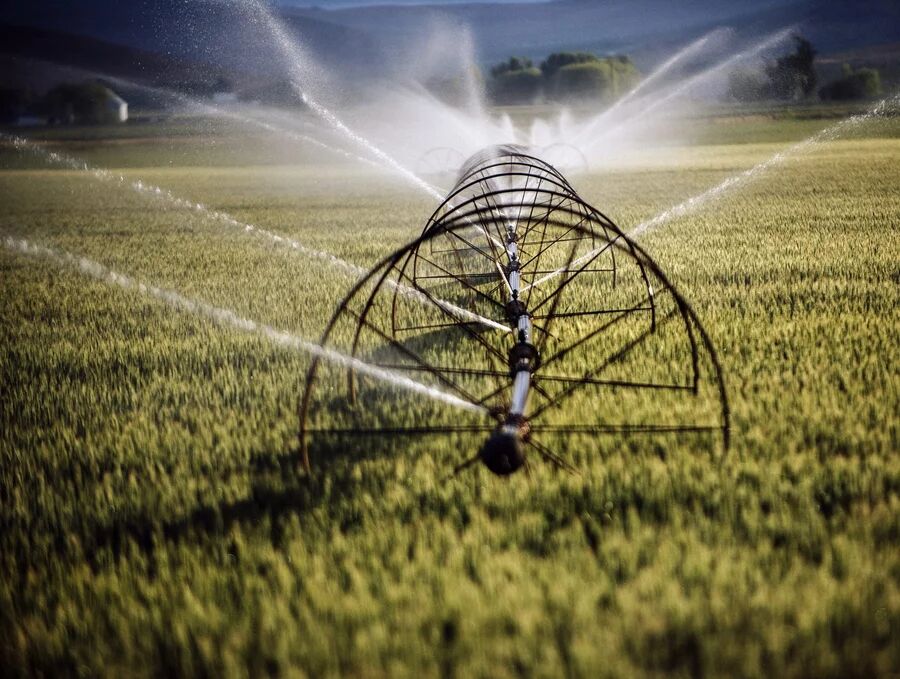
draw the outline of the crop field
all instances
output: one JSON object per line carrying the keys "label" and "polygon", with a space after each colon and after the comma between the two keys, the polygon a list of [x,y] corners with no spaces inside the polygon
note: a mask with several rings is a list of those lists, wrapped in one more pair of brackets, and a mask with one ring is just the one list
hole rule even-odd
{"label": "crop field", "polygon": [[[0,144],[0,665],[4,675],[389,676],[759,676],[874,677],[900,672],[900,118],[863,125],[848,136],[818,144],[638,238],[694,308],[719,351],[731,407],[731,445],[725,454],[694,438],[586,438],[567,455],[581,474],[570,474],[534,459],[531,473],[498,478],[479,465],[451,478],[453,467],[477,450],[478,439],[376,439],[310,444],[311,475],[299,466],[298,405],[311,355],[280,337],[315,341],[359,274],[266,236],[275,234],[366,268],[419,234],[437,202],[396,178],[262,136],[250,137],[222,125],[52,135],[39,143],[111,171],[106,177],[46,163],[40,153]],[[571,179],[579,194],[626,230],[772,156],[829,121],[756,119],[724,123],[691,146],[656,148]],[[416,421],[421,398],[371,384],[364,402],[384,423]],[[234,218],[232,222],[130,184],[138,181]],[[603,412],[608,402],[581,399],[577,410]],[[333,417],[351,406],[335,391]]]}

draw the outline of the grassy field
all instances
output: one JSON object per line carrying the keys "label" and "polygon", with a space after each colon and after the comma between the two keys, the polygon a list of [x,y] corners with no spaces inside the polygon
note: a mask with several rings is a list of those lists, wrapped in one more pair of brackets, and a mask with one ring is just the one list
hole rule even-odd
{"label": "grassy field", "polygon": [[[900,121],[894,119],[812,149],[702,208],[640,239],[690,301],[720,350],[733,410],[731,451],[720,465],[688,440],[638,452],[614,439],[595,443],[578,477],[538,464],[533,477],[495,478],[482,468],[445,482],[448,465],[468,452],[409,442],[315,457],[312,477],[297,469],[297,404],[309,358],[266,340],[177,310],[147,295],[86,276],[74,267],[0,248],[0,664],[5,674],[385,676],[895,676],[900,670],[900,377],[900,189]],[[88,257],[119,272],[306,338],[316,339],[353,278],[339,269],[202,215],[3,147],[0,156],[0,234]],[[284,162],[291,152],[267,140],[176,134],[112,144],[96,133],[89,139],[54,138],[49,145],[364,266],[416,236],[435,205],[427,196],[344,163]],[[770,156],[827,121],[756,120],[721,125],[710,138],[572,180],[578,191],[626,229]]]}

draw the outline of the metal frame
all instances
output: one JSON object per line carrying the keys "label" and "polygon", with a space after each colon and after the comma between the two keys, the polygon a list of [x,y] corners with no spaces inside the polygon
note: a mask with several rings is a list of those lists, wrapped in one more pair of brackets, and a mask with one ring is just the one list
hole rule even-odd
{"label": "metal frame", "polygon": [[[457,469],[482,461],[495,473],[506,474],[526,465],[526,448],[560,468],[574,468],[540,439],[544,437],[558,441],[586,435],[654,435],[693,434],[721,436],[723,453],[729,442],[729,407],[722,371],[713,344],[694,311],[648,254],[604,215],[581,199],[559,171],[515,145],[486,148],[465,162],[453,190],[433,214],[419,237],[377,263],[342,300],[320,339],[323,347],[339,348],[397,374],[416,378],[481,408],[480,414],[464,416],[419,404],[423,420],[405,428],[366,419],[366,408],[358,408],[359,377],[352,367],[346,369],[348,401],[339,406],[352,421],[349,426],[314,428],[310,411],[322,363],[315,357],[309,369],[300,406],[300,443],[303,465],[309,470],[309,435],[334,436],[489,434],[486,442]],[[644,396],[673,401],[649,420],[628,421],[629,412],[604,412],[615,400],[632,398],[645,409]],[[553,419],[565,405],[592,391],[598,391],[600,408],[573,419]],[[457,308],[509,327],[509,332],[488,328],[458,314]],[[440,359],[458,352],[455,363]],[[427,350],[415,345],[431,337]]]}

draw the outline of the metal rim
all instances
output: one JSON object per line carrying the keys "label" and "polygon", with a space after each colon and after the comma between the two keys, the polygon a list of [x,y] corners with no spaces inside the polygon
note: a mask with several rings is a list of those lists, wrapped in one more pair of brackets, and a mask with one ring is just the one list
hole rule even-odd
{"label": "metal rim", "polygon": [[[559,467],[572,467],[539,439],[544,435],[555,439],[588,435],[666,435],[694,433],[720,435],[724,452],[729,445],[730,414],[722,370],[712,342],[692,308],[648,254],[607,217],[581,199],[553,167],[507,146],[500,158],[489,153],[468,163],[444,203],[435,211],[420,237],[381,260],[343,298],[321,337],[321,345],[329,347],[352,336],[348,352],[357,359],[364,353],[381,368],[423,380],[483,409],[480,417],[415,423],[411,426],[367,425],[363,420],[348,426],[314,428],[309,412],[322,361],[316,357],[310,365],[300,405],[300,442],[304,465],[309,469],[308,434],[414,436],[488,432],[501,426],[514,427],[522,444]],[[703,387],[702,417],[672,422],[668,416],[635,421],[592,418],[555,420],[549,416],[591,389],[642,394],[634,399],[646,410],[646,393],[660,399],[666,391],[696,398]],[[687,381],[641,380],[603,374],[624,367],[640,349],[649,356],[640,373],[667,351],[675,353],[666,360],[691,375]],[[419,340],[424,333],[445,333],[447,346],[423,355],[403,342]],[[499,248],[486,246],[493,239],[500,240],[505,220],[509,248],[526,257],[501,264]],[[602,305],[602,300],[626,299],[635,288],[644,290],[636,305],[617,308]],[[347,369],[348,415],[357,396],[357,371]],[[511,279],[523,296],[515,318],[509,316]],[[674,320],[677,340],[659,339],[664,348],[646,349]],[[572,299],[586,299],[603,289],[597,308],[572,308]],[[441,263],[435,263],[435,244],[450,240],[463,245],[441,254]],[[443,365],[433,357],[459,348],[458,364]],[[442,320],[441,327],[401,322],[404,317]],[[526,383],[524,399],[516,413],[514,383]],[[495,279],[492,271],[471,272],[472,262],[497,264]],[[533,302],[535,290],[552,279],[553,289]],[[550,249],[555,269],[539,267]],[[710,413],[710,388],[718,405],[714,418]],[[379,363],[379,352],[394,354],[395,360]],[[494,328],[483,331],[477,319],[491,320]],[[647,314],[645,326],[630,318],[639,313]],[[531,251],[520,245],[536,232]],[[598,258],[606,258],[609,266],[590,268]],[[514,371],[513,354],[528,378]],[[562,324],[568,329],[557,337],[552,330]],[[449,302],[439,295],[445,289],[452,293]],[[692,412],[680,403],[673,412]],[[509,373],[501,362],[510,355]],[[591,351],[602,348],[595,363]],[[506,324],[509,333],[496,330]]]}

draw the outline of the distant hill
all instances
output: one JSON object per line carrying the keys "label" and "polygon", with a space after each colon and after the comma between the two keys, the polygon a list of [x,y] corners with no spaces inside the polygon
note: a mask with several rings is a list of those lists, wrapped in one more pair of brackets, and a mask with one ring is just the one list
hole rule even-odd
{"label": "distant hill", "polygon": [[116,44],[89,37],[52,30],[0,24],[0,55],[19,58],[22,62],[31,59],[67,67],[72,67],[85,72],[98,72],[111,76],[148,82],[194,81],[199,80],[212,81],[225,75],[225,71],[207,64],[176,59],[166,55]]}
{"label": "distant hill", "polygon": [[[254,23],[236,3],[217,0],[128,0],[93,0],[81,2],[66,0],[30,0],[20,3],[6,3],[0,10],[0,23],[77,35],[157,55],[170,60],[206,64],[211,67],[242,73],[271,73],[279,60],[270,36]],[[304,44],[326,64],[351,74],[368,68],[383,59],[377,42],[365,32],[314,17],[291,16],[288,22]]]}
{"label": "distant hill", "polygon": [[895,0],[840,0],[828,2],[821,0],[681,0],[674,2],[670,0],[559,0],[555,2],[508,4],[483,3],[409,6],[390,5],[337,9],[291,9],[291,15],[318,19],[367,31],[389,41],[410,40],[434,16],[443,16],[471,27],[475,35],[480,57],[483,61],[493,62],[514,54],[538,58],[557,50],[588,49],[600,52],[626,51],[635,55],[648,54],[683,43],[716,26],[733,26],[746,35],[754,35],[796,24],[824,54],[876,44],[900,41],[900,3]]}
{"label": "distant hill", "polygon": [[[479,60],[485,66],[515,54],[539,59],[554,51],[580,49],[604,53],[629,53],[641,68],[649,67],[677,47],[718,25],[734,26],[745,39],[792,24],[811,39],[821,55],[859,51],[874,45],[900,43],[900,3],[895,0],[838,0],[762,0],[750,3],[743,0],[640,0],[560,0],[543,3],[457,3],[442,5],[370,6],[330,10],[302,8],[286,0],[282,0],[283,16],[303,44],[327,67],[349,79],[376,77],[399,54],[414,61],[416,48],[427,49],[429,32],[436,25],[448,26],[451,40],[456,26],[470,27]],[[0,7],[0,24],[21,27],[3,35],[3,52],[19,51],[37,58],[57,60],[74,59],[102,72],[138,64],[145,72],[177,74],[198,68],[229,73],[233,79],[273,76],[283,64],[271,39],[239,3],[216,0],[95,0],[79,2],[68,0],[29,0]],[[49,36],[65,34],[58,44]]]}

